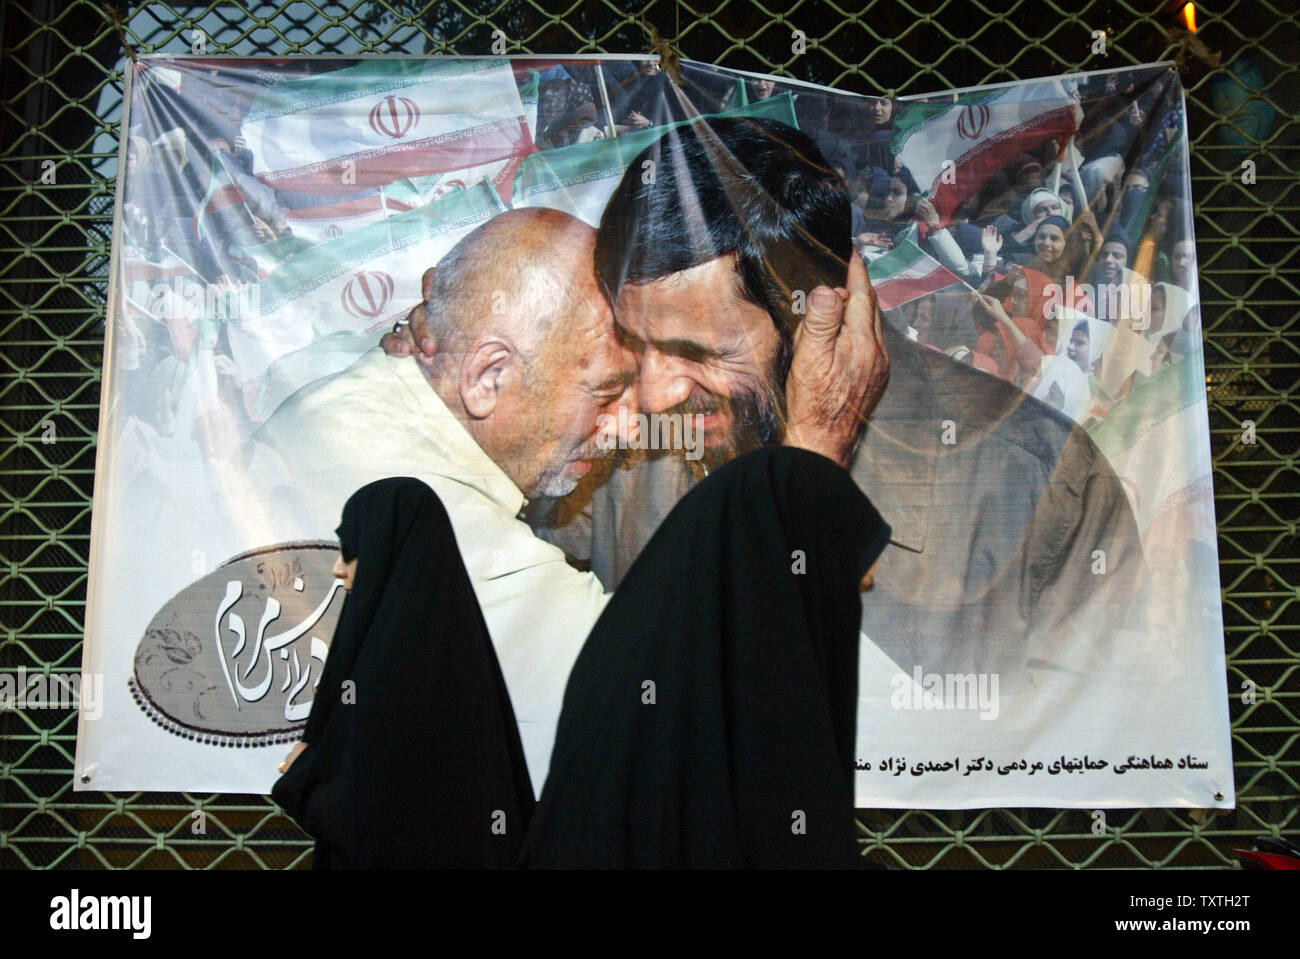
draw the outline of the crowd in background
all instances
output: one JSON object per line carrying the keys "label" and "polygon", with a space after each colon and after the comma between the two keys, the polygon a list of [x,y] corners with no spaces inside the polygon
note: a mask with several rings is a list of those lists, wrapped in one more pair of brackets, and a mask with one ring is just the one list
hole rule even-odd
{"label": "crowd in background", "polygon": [[1200,341],[1190,209],[1182,174],[1183,107],[1163,72],[1109,74],[1084,77],[1075,91],[1083,117],[1071,151],[1052,138],[998,170],[943,223],[925,188],[891,152],[895,122],[914,105],[877,97],[855,110],[840,97],[830,101],[830,122],[818,137],[829,162],[843,173],[853,196],[853,233],[858,250],[870,261],[909,239],[963,282],[901,306],[895,318],[920,342],[1011,381],[1087,425],[1101,418],[1116,402],[1177,357],[1191,353]]}
{"label": "crowd in background", "polygon": [[654,64],[614,63],[602,67],[609,108],[604,107],[595,66],[557,66],[543,76],[537,143],[544,149],[712,113],[786,93],[793,95],[799,127],[812,135],[851,191],[854,243],[868,261],[887,253],[901,240],[912,241],[962,282],[902,306],[895,317],[917,341],[1014,383],[1086,425],[1103,416],[1124,395],[1200,343],[1190,208],[1182,174],[1183,106],[1164,70],[1083,76],[1073,90],[1083,115],[1072,144],[1049,138],[993,174],[944,223],[927,192],[892,151],[896,123],[913,105],[883,97],[852,98],[760,77],[739,80],[691,65],[678,91]]}
{"label": "crowd in background", "polygon": [[[1160,71],[1097,74],[1081,78],[1074,93],[1083,111],[1073,157],[1057,139],[1047,140],[997,171],[943,223],[927,190],[893,154],[895,125],[915,105],[886,98],[854,98],[758,77],[744,79],[688,64],[679,88],[651,61],[516,61],[516,78],[535,85],[536,117],[531,134],[537,150],[563,148],[756,103],[782,93],[792,94],[798,125],[812,135],[849,188],[855,246],[871,261],[907,239],[954,275],[954,284],[894,311],[916,341],[1009,380],[1087,425],[1176,356],[1190,353],[1200,339],[1188,197],[1181,192],[1182,103]],[[250,251],[291,235],[290,209],[337,202],[337,197],[286,196],[253,176],[253,157],[239,130],[251,101],[279,74],[233,83],[214,72],[186,71],[185,101],[207,105],[168,116],[132,117],[125,152],[134,190],[124,207],[127,244],[141,260],[187,269],[207,283],[255,283],[263,274]],[[233,186],[244,202],[211,208],[200,224],[195,211],[222,186]],[[304,61],[305,73],[338,68],[328,61]]]}

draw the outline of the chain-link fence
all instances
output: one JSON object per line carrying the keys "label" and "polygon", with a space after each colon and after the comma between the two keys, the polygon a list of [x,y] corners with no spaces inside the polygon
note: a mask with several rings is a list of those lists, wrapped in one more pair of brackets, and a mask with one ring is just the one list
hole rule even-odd
{"label": "chain-link fence", "polygon": [[[1139,0],[1000,0],[885,0],[767,3],[462,0],[435,3],[243,2],[106,4],[38,0],[0,8],[3,53],[0,180],[0,509],[0,671],[74,675],[80,664],[116,158],[126,51],[226,55],[486,53],[504,37],[509,53],[644,52],[651,24],[691,59],[822,83],[850,91],[901,94],[1177,58],[1187,91],[1207,367],[1238,807],[1235,811],[1107,810],[1104,831],[1086,810],[861,811],[863,850],[877,861],[909,867],[1222,867],[1257,834],[1300,835],[1300,568],[1297,564],[1297,398],[1300,387],[1300,202],[1297,115],[1300,110],[1300,14],[1292,0],[1223,0],[1198,6],[1196,44],[1170,33],[1184,4]],[[0,867],[284,868],[306,863],[311,842],[263,796],[73,793],[74,710],[0,712]],[[806,34],[806,52],[795,53],[794,30]],[[1093,53],[1098,30],[1105,32],[1106,55]]]}

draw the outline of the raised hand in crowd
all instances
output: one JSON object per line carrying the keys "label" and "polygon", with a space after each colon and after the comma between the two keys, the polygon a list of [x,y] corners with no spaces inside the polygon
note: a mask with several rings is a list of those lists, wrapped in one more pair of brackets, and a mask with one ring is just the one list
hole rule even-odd
{"label": "raised hand in crowd", "polygon": [[892,249],[894,242],[892,237],[886,233],[870,232],[861,232],[857,238],[858,242],[864,245],[874,247],[885,249]]}
{"label": "raised hand in crowd", "polygon": [[1014,238],[1018,243],[1025,244],[1034,236],[1042,222],[1049,214],[1046,211],[1038,214],[1020,230],[1014,234]]}
{"label": "raised hand in crowd", "polygon": [[1000,300],[989,294],[976,291],[971,291],[972,302],[983,309],[990,317],[1006,326],[1015,327]]}
{"label": "raised hand in crowd", "polygon": [[983,252],[983,265],[982,272],[987,273],[991,272],[996,265],[999,253],[1003,245],[1003,240],[995,225],[989,224],[984,227],[980,238],[981,248]]}
{"label": "raised hand in crowd", "polygon": [[929,229],[934,230],[941,228],[941,221],[938,213],[931,199],[923,196],[916,204],[915,215],[917,221],[925,224]]}
{"label": "raised hand in crowd", "polygon": [[1088,251],[1090,258],[1098,255],[1103,244],[1103,234],[1093,212],[1089,209],[1085,208],[1075,217],[1074,226],[1088,247]]}

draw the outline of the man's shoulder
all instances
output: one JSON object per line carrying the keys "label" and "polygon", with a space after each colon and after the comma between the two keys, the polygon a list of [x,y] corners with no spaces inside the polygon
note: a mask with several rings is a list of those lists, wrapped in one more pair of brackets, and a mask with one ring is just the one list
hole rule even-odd
{"label": "man's shoulder", "polygon": [[284,400],[261,426],[263,430],[292,422],[303,415],[313,414],[323,407],[344,401],[359,402],[366,406],[393,407],[398,400],[394,397],[394,386],[400,381],[391,359],[379,347],[366,352],[345,369],[319,379],[300,388]]}
{"label": "man's shoulder", "polygon": [[432,436],[432,424],[418,420],[420,409],[393,371],[388,357],[378,350],[363,355],[346,369],[305,386],[286,399],[251,436],[246,447],[255,469],[275,469],[278,483],[287,484],[307,499],[323,488],[334,498],[378,478],[411,475],[427,481],[449,470],[445,448]]}
{"label": "man's shoulder", "polygon": [[1062,412],[1031,396],[1010,382],[930,350],[921,349],[917,359],[924,367],[926,380],[930,388],[920,393],[934,418],[951,420],[959,427],[975,430],[982,437],[993,437],[1016,448],[1045,465],[1055,468],[1067,464],[1086,470],[1103,457],[1086,432]]}

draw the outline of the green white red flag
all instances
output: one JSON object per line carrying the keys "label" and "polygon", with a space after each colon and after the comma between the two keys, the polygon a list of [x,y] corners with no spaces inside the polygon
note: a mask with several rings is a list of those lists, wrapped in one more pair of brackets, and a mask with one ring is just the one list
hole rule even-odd
{"label": "green white red flag", "polygon": [[959,277],[910,241],[902,240],[889,252],[868,263],[868,273],[882,310],[889,310],[962,281]]}
{"label": "green white red flag", "polygon": [[344,193],[411,177],[464,169],[528,154],[535,149],[514,73],[507,59],[492,58],[457,60],[375,60],[327,74],[277,83],[255,99],[242,124],[242,134],[254,156],[254,174],[276,189],[307,193]]}
{"label": "green white red flag", "polygon": [[[453,192],[440,201],[387,219],[296,252],[258,285],[255,311],[229,319],[227,330],[236,380],[247,390],[280,358],[307,348],[320,339],[338,333],[376,333],[367,343],[372,347],[378,330],[390,326],[421,301],[420,279],[425,270],[436,263],[467,232],[505,209],[492,187],[484,181],[477,186]],[[257,413],[270,412],[259,401]]]}
{"label": "green white red flag", "polygon": [[977,92],[955,94],[951,103],[913,103],[903,112],[892,141],[894,155],[911,172],[919,187],[928,193],[945,225],[960,205],[1017,156],[1033,151],[1054,138],[1062,150],[1077,130],[1083,112],[1060,78],[1038,82],[1020,83]]}

